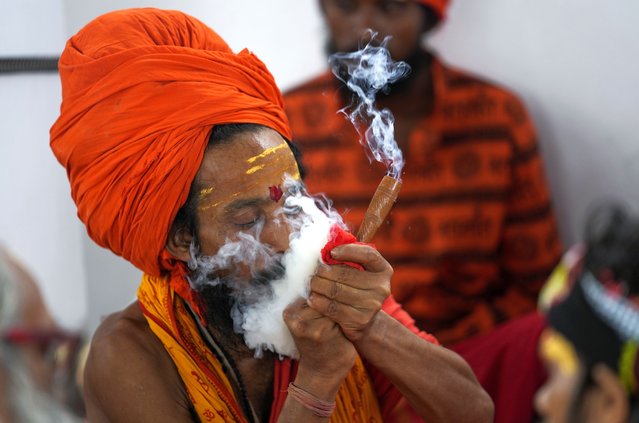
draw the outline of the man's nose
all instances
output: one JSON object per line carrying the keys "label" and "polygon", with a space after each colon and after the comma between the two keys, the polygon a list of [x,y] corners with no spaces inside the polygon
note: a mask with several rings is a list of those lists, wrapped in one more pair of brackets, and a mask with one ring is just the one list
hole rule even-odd
{"label": "man's nose", "polygon": [[261,234],[260,241],[265,244],[271,246],[276,253],[283,253],[289,249],[289,243],[290,227],[283,218],[279,217],[280,218],[272,218],[268,223],[267,221]]}

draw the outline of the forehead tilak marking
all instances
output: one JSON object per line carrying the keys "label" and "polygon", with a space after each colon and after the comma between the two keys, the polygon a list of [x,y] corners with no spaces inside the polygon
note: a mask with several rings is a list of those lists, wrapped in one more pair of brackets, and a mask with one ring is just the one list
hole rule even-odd
{"label": "forehead tilak marking", "polygon": [[199,199],[201,200],[209,195],[214,189],[214,187],[208,187],[200,190],[199,195]]}
{"label": "forehead tilak marking", "polygon": [[[246,163],[250,164],[262,158],[264,158],[284,148],[288,145],[284,142],[276,146],[265,149],[262,153],[246,159]],[[283,193],[280,187],[274,185],[269,188],[269,198],[277,202],[282,197]],[[239,192],[230,195],[223,200],[218,201],[214,203],[203,205],[197,208],[202,211],[215,207],[227,200],[229,198],[237,197],[240,193]],[[266,164],[262,164],[251,167],[244,174],[252,174],[257,172],[266,168]],[[201,200],[202,199],[211,194],[215,187],[209,187],[201,190],[199,194]],[[299,169],[296,168],[294,174],[291,176],[295,179],[300,179]],[[274,162],[278,162],[286,159],[286,157],[278,157],[271,160],[271,165]]]}
{"label": "forehead tilak marking", "polygon": [[261,170],[267,165],[264,164],[260,165],[254,166],[248,169],[245,173],[248,175],[252,174]]}
{"label": "forehead tilak marking", "polygon": [[[264,169],[267,165],[259,165],[251,168],[246,171],[246,175],[252,174]],[[299,169],[296,168],[295,171],[292,176],[295,179],[300,179],[300,176]]]}
{"label": "forehead tilak marking", "polygon": [[287,147],[287,144],[284,142],[274,147],[271,147],[266,149],[261,153],[257,155],[247,159],[246,162],[249,164],[251,164],[258,160],[258,159],[266,157],[271,154],[272,154],[281,149]]}
{"label": "forehead tilak marking", "polygon": [[241,192],[237,192],[229,195],[223,199],[220,200],[214,203],[205,204],[198,207],[198,210],[203,211],[207,210],[211,208],[216,207],[221,204],[225,201],[229,201],[228,200],[238,196]]}
{"label": "forehead tilak marking", "polygon": [[283,192],[279,185],[278,186],[272,185],[274,186],[269,187],[269,195],[270,197],[274,202],[278,202],[281,198],[283,196]]}
{"label": "forehead tilak marking", "polygon": [[[267,148],[261,153],[255,156],[251,157],[246,160],[246,163],[251,164],[274,153],[283,148],[287,146],[285,142],[274,147]],[[246,174],[249,175],[257,172],[261,170],[267,165],[262,164],[261,165],[257,165],[250,168],[246,171]]]}

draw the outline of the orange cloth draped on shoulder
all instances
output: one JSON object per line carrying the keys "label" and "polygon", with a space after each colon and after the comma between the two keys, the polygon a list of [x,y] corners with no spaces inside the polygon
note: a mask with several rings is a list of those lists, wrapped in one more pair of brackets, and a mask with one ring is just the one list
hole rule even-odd
{"label": "orange cloth draped on shoulder", "polygon": [[272,128],[290,141],[290,128],[282,106],[282,97],[271,74],[262,62],[247,49],[235,54],[218,34],[198,20],[181,12],[146,8],[110,12],[93,20],[68,41],[58,63],[62,86],[61,114],[50,130],[50,145],[59,162],[66,168],[78,214],[92,239],[151,275],[174,274],[172,281],[185,299],[191,295],[188,286],[184,286],[184,269],[164,249],[170,227],[179,209],[186,201],[191,184],[200,166],[212,127],[218,124],[233,123],[256,123]]}
{"label": "orange cloth draped on shoulder", "polygon": [[[201,338],[197,325],[188,311],[183,300],[172,290],[167,280],[163,278],[144,275],[138,293],[139,302],[143,312],[153,331],[163,344],[171,356],[181,376],[193,405],[201,421],[210,421],[220,418],[225,422],[246,421],[239,404],[233,392],[232,386],[219,361]],[[358,357],[355,365],[340,388],[336,400],[336,408],[329,421],[333,423],[342,422],[383,422],[375,391],[362,362]],[[270,421],[276,421],[286,398],[286,389],[294,377],[297,364],[289,359],[281,361],[276,359],[274,383],[274,398]]]}

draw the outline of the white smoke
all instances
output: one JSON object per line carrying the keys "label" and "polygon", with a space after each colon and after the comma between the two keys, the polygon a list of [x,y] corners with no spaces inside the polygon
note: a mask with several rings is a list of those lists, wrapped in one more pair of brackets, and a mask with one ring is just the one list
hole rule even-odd
{"label": "white smoke", "polygon": [[[230,284],[234,302],[231,314],[236,332],[242,333],[247,346],[255,351],[256,356],[260,357],[264,350],[269,350],[281,355],[297,358],[298,352],[291,334],[282,317],[283,310],[290,304],[299,298],[308,298],[310,281],[320,260],[321,250],[328,240],[330,229],[334,223],[344,226],[338,214],[330,210],[330,206],[320,199],[311,197],[301,188],[300,184],[289,180],[285,184],[286,197],[283,206],[274,217],[274,224],[286,224],[290,227],[289,248],[283,255],[277,254],[267,245],[260,242],[261,227],[251,234],[239,232],[236,240],[227,242],[214,256],[207,257],[197,256],[197,251],[192,251],[192,257],[198,257],[190,265],[192,270],[197,269],[198,277],[191,280],[191,284],[196,289],[204,284],[216,285],[222,283]],[[233,277],[210,278],[212,273],[228,271],[241,265],[254,269],[262,269],[269,268],[280,263],[284,269],[284,274],[265,285],[252,285]],[[260,272],[252,272],[253,277]]]}
{"label": "white smoke", "polygon": [[227,239],[225,243],[214,256],[199,256],[196,245],[192,243],[190,249],[191,260],[188,265],[191,270],[197,270],[194,277],[189,277],[189,282],[194,289],[199,289],[203,284],[216,285],[222,282],[224,278],[211,278],[210,276],[221,271],[231,271],[231,278],[239,277],[235,272],[242,264],[252,271],[251,276],[256,276],[253,269],[269,268],[276,264],[279,257],[270,246],[259,241],[259,235],[262,229],[262,225],[258,224],[252,233],[237,232],[235,240]]}
{"label": "white smoke", "polygon": [[292,337],[282,318],[283,310],[291,303],[300,297],[308,298],[310,280],[315,271],[320,259],[321,250],[328,240],[330,228],[336,221],[335,216],[331,217],[318,208],[314,199],[305,195],[297,194],[286,199],[285,208],[289,207],[300,208],[300,213],[298,219],[294,219],[290,222],[296,226],[291,234],[289,250],[283,255],[282,262],[286,272],[283,277],[272,282],[273,296],[267,300],[256,304],[243,313],[242,329],[247,345],[258,353],[263,349],[267,349],[289,357],[297,358],[298,354]]}
{"label": "white smoke", "polygon": [[360,139],[360,143],[366,142],[368,157],[384,164],[388,170],[388,174],[396,179],[400,179],[404,164],[403,155],[394,138],[394,118],[389,109],[376,110],[375,105],[375,97],[378,92],[388,90],[390,84],[408,75],[410,71],[410,66],[404,62],[397,62],[393,61],[386,47],[391,37],[385,37],[378,47],[372,44],[377,34],[369,29],[371,41],[363,49],[349,53],[334,53],[329,58],[329,63],[335,76],[346,84],[349,89],[355,93],[356,97],[351,105],[341,110],[354,125],[361,137],[362,133],[362,126],[368,126],[364,133],[364,140]]}

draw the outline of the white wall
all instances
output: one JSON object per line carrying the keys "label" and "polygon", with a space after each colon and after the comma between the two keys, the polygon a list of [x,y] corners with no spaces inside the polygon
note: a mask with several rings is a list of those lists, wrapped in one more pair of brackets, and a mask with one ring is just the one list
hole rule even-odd
{"label": "white wall", "polygon": [[[639,78],[639,3],[634,0],[618,0],[604,4],[590,0],[453,0],[449,19],[430,41],[448,61],[502,83],[522,95],[536,122],[565,243],[578,240],[586,208],[593,200],[609,194],[620,196],[639,207],[639,199],[634,188],[639,185]],[[61,316],[72,321],[85,313],[83,306],[71,311],[63,295],[56,295],[56,289],[83,290],[68,278],[82,278],[84,268],[88,282],[88,329],[94,328],[101,316],[132,301],[141,274],[126,262],[95,246],[73,220],[67,185],[60,167],[51,162],[47,132],[59,101],[57,88],[52,90],[52,76],[28,77],[28,82],[20,82],[22,76],[10,77],[0,76],[0,130],[4,140],[0,144],[0,187],[3,198],[16,199],[0,210],[0,234],[11,233],[10,240],[37,271],[37,276],[47,283],[46,291]],[[0,21],[0,53],[6,53],[9,40],[16,54],[61,52],[65,40],[95,16],[110,10],[128,7],[152,6],[185,10],[216,29],[235,50],[248,46],[268,65],[281,87],[286,89],[320,71],[326,62],[323,53],[324,31],[315,0],[231,0],[152,1],[114,0],[107,2],[100,0],[25,0],[0,4],[0,20],[12,16],[8,27]],[[8,94],[25,100],[7,104]],[[11,142],[19,137],[28,139],[30,144]],[[28,151],[32,160],[21,160]]]}
{"label": "white wall", "polygon": [[[87,314],[86,291],[81,233],[83,229],[75,216],[75,207],[69,195],[69,187],[64,170],[56,161],[49,147],[49,128],[57,116],[60,102],[59,77],[54,73],[39,74],[0,74],[0,240],[30,271],[40,284],[46,301],[54,315],[63,326],[76,329],[84,325]],[[20,0],[0,2],[0,56],[33,55],[57,55],[65,38],[62,1],[50,0],[46,1]]]}
{"label": "white wall", "polygon": [[272,1],[250,0],[190,0],[186,2],[174,0],[112,0],[108,2],[100,0],[65,0],[68,32],[73,34],[93,18],[108,11],[131,7],[155,7],[169,9],[178,9],[199,19],[216,30],[235,51],[248,47],[266,63],[282,89],[304,80],[323,67],[326,61],[323,52],[323,26],[315,0],[282,0]]}

